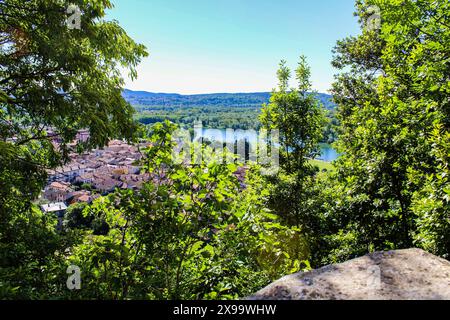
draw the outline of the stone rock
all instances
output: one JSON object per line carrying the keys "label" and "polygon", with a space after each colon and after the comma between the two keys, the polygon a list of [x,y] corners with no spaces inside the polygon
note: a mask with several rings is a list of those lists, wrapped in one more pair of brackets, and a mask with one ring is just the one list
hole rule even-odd
{"label": "stone rock", "polygon": [[339,264],[326,266],[319,269],[287,276],[271,284],[254,295],[247,300],[450,300],[450,262],[419,249],[400,250],[374,253]]}

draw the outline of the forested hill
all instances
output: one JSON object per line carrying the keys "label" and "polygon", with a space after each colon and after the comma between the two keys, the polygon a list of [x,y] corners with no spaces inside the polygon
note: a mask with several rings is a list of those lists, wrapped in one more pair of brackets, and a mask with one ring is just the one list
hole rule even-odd
{"label": "forested hill", "polygon": [[[193,107],[215,106],[228,107],[259,107],[264,103],[268,103],[270,98],[271,92],[249,93],[223,93],[207,94],[187,95],[160,93],[154,93],[142,91],[134,91],[125,89],[123,95],[126,100],[133,105],[156,106],[161,106],[174,107],[178,106]],[[327,109],[334,109],[335,105],[331,100],[332,96],[324,93],[318,93],[317,95],[323,104]]]}

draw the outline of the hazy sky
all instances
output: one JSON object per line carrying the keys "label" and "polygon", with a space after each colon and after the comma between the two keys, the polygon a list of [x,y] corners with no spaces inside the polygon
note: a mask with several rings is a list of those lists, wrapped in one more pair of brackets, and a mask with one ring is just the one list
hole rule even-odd
{"label": "hazy sky", "polygon": [[134,82],[128,81],[126,87],[135,90],[186,94],[201,93],[270,91],[276,84],[276,69],[281,58],[287,60],[290,67],[294,70],[300,54],[306,54],[312,69],[312,78],[314,89],[324,93],[329,89],[335,72],[330,63],[332,55],[331,51],[337,40],[359,32],[357,21],[353,16],[354,0],[112,0],[116,7],[109,12],[108,19],[116,19],[132,38],[148,47],[150,56],[143,61],[138,69],[139,78]]}

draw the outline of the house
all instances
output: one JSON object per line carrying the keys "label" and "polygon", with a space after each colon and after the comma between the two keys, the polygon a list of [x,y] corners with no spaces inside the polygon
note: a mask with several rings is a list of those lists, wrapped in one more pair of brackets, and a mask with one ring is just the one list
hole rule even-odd
{"label": "house", "polygon": [[97,190],[104,194],[109,193],[114,191],[116,187],[121,187],[123,184],[123,182],[107,177],[108,178],[101,179],[97,179],[93,181],[92,186]]}
{"label": "house", "polygon": [[59,218],[63,218],[67,208],[66,204],[62,202],[58,202],[54,203],[51,203],[42,205],[41,208],[42,212],[43,212],[46,214],[53,214],[57,216]]}
{"label": "house", "polygon": [[77,177],[85,173],[86,167],[87,169],[86,165],[81,164],[77,163],[71,163],[73,164],[66,165],[55,170],[51,170],[48,172],[50,181],[62,181],[67,182],[72,181]]}
{"label": "house", "polygon": [[114,179],[118,179],[123,175],[127,175],[128,173],[128,169],[126,168],[116,168],[118,169],[113,169],[111,172]]}
{"label": "house", "polygon": [[81,175],[75,179],[75,183],[84,184],[90,184],[92,183],[94,178],[94,174],[92,173],[86,173],[82,175]]}
{"label": "house", "polygon": [[76,140],[79,142],[86,142],[88,141],[90,137],[90,133],[89,130],[79,130],[76,136]]}
{"label": "house", "polygon": [[68,199],[68,203],[71,205],[77,203],[91,203],[93,200],[93,198],[90,192],[88,191],[79,191],[71,193]]}
{"label": "house", "polygon": [[67,199],[69,195],[73,191],[70,184],[62,181],[60,182],[53,182],[45,189],[44,194],[44,198],[50,201],[55,202],[65,202]]}

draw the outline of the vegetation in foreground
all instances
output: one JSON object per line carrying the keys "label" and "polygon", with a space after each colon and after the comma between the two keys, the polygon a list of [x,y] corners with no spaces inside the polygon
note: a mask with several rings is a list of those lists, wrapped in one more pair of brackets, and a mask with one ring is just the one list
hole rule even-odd
{"label": "vegetation in foreground", "polygon": [[[68,148],[78,129],[90,128],[92,139],[89,144],[78,148],[100,146],[116,135],[133,140],[140,131],[132,120],[132,107],[123,99],[118,65],[129,68],[132,74],[137,63],[147,54],[144,47],[136,43],[114,22],[103,22],[105,10],[111,6],[109,0],[91,0],[78,3],[86,16],[82,30],[67,30],[60,12],[64,7],[61,1],[28,1],[8,0],[0,2],[3,15],[0,20],[1,40],[0,105],[0,297],[6,299],[171,299],[175,298],[226,299],[246,296],[282,275],[334,262],[338,262],[376,250],[418,247],[448,259],[450,250],[449,113],[450,5],[449,1],[356,1],[356,8],[362,27],[369,17],[368,6],[378,4],[382,13],[381,30],[364,29],[360,35],[337,42],[333,64],[342,71],[337,75],[334,90],[340,124],[339,150],[343,155],[334,165],[336,170],[320,173],[308,160],[316,155],[325,120],[319,101],[310,94],[309,67],[302,57],[295,72],[299,87],[287,88],[291,72],[282,62],[278,72],[279,86],[271,95],[270,103],[264,106],[260,120],[265,129],[281,129],[281,170],[274,176],[261,176],[258,166],[249,166],[244,182],[234,175],[239,164],[220,164],[207,146],[201,146],[210,161],[191,166],[177,165],[171,158],[173,124],[167,122],[153,126],[150,136],[153,145],[146,151],[144,169],[157,178],[140,192],[120,191],[97,200],[90,206],[69,210],[62,232],[56,229],[56,220],[41,213],[32,203],[45,182],[45,168],[55,167],[66,159]],[[66,287],[67,267],[73,263],[82,269],[82,290],[70,292]],[[44,126],[53,126],[61,135],[63,143],[57,151],[48,140]]]}
{"label": "vegetation in foreground", "polygon": [[315,159],[309,161],[311,165],[316,167],[321,171],[333,171],[335,170],[335,166],[332,163],[320,160]]}

